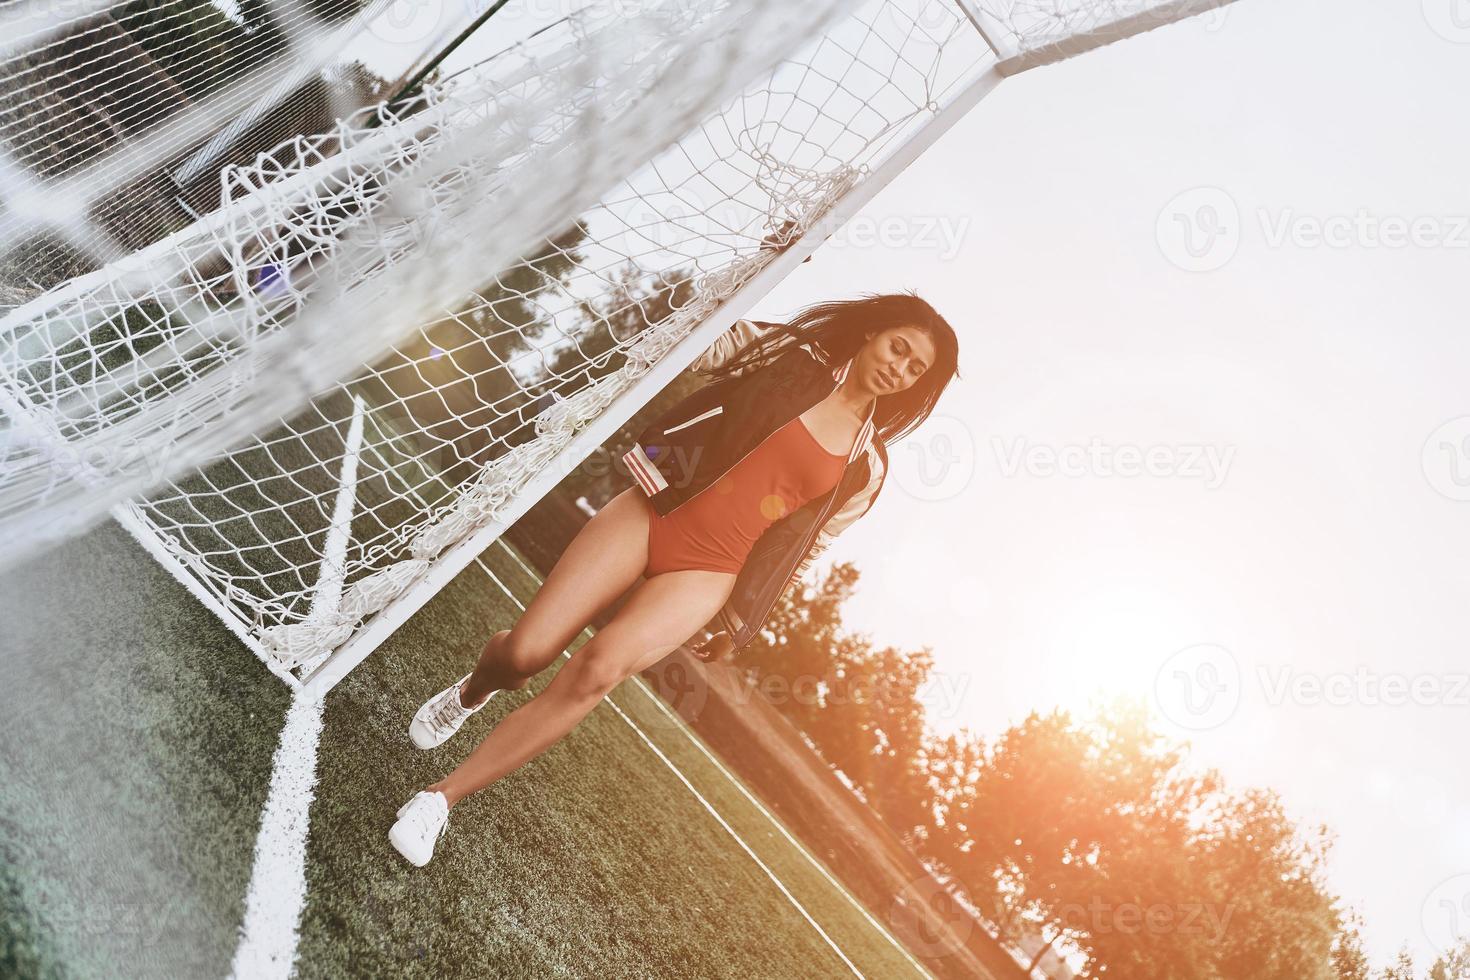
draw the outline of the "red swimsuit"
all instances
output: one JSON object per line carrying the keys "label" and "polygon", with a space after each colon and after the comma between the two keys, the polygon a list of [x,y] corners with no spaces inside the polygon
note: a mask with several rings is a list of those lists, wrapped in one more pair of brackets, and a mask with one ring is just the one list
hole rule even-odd
{"label": "red swimsuit", "polygon": [[826,451],[798,416],[768,436],[720,478],[662,518],[644,496],[650,519],[648,535],[648,561],[644,575],[649,578],[667,571],[694,569],[738,573],[757,539],[769,525],[836,486],[847,465],[847,456]]}

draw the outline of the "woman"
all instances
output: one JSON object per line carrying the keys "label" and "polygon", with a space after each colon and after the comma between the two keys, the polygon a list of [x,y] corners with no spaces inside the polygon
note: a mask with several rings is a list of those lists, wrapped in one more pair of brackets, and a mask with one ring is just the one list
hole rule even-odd
{"label": "woman", "polygon": [[662,659],[715,619],[722,630],[699,651],[707,659],[744,645],[758,632],[774,603],[836,535],[872,506],[887,470],[886,444],[910,432],[927,417],[957,369],[957,338],[952,328],[929,304],[908,292],[813,305],[785,324],[740,320],[692,365],[713,379],[654,421],[624,458],[635,483],[601,508],[569,545],[515,626],[492,636],[473,671],[422,705],[410,725],[410,737],[422,750],[439,746],[498,691],[518,689],[553,662],[595,615],[644,577],[611,621],[578,649],[542,692],[506,716],[453,772],[406,802],[389,834],[392,845],[416,867],[428,863],[452,806],[532,759],[568,733],[620,681]]}

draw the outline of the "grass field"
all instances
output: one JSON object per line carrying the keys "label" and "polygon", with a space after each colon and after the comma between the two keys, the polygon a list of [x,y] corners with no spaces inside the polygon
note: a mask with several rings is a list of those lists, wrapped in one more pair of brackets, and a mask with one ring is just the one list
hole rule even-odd
{"label": "grass field", "polygon": [[[456,810],[431,866],[414,870],[386,842],[395,809],[416,789],[448,770],[496,720],[550,679],[554,666],[525,691],[499,697],[444,748],[424,754],[408,743],[404,727],[420,702],[465,672],[488,634],[513,623],[538,580],[510,549],[497,543],[326,698],[305,866],[307,890],[294,966],[298,976],[907,976],[920,974],[912,960],[784,835],[639,679],[627,681],[561,744]],[[272,760],[291,701],[289,691],[114,524],[109,524],[0,579],[5,726],[0,757],[0,974],[22,976],[220,977],[230,974],[252,879],[255,843],[272,775]]]}

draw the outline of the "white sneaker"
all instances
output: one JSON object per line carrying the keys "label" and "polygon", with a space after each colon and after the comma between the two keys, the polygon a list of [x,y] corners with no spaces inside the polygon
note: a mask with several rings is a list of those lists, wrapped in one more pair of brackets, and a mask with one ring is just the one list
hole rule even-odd
{"label": "white sneaker", "polygon": [[465,708],[460,702],[460,688],[471,675],[467,674],[456,683],[435,695],[419,708],[411,722],[408,731],[412,741],[419,749],[426,750],[439,746],[454,734],[468,718],[487,704],[498,691],[493,691],[478,707]]}
{"label": "white sneaker", "polygon": [[447,801],[442,793],[422,791],[414,795],[397,813],[398,819],[389,832],[390,843],[404,858],[417,867],[423,867],[430,861],[436,843],[446,830],[449,811]]}

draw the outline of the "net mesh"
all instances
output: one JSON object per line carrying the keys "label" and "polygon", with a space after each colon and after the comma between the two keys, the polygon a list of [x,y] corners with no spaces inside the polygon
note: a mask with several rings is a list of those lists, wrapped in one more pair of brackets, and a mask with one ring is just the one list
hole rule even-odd
{"label": "net mesh", "polygon": [[[777,256],[1008,51],[995,31],[1019,46],[1052,44],[1061,32],[1107,23],[1121,3],[1071,3],[1071,29],[1055,3],[955,4],[944,0],[766,2],[592,5],[406,100],[363,104],[330,127],[306,127],[245,162],[228,162],[241,132],[233,84],[294,91],[279,70],[318,65],[364,15],[362,8],[266,8],[302,32],[257,53],[261,67],[232,84],[212,78],[217,106],[193,119],[142,120],[151,141],[120,138],[76,159],[46,156],[7,122],[0,173],[7,225],[26,243],[6,258],[60,284],[16,307],[0,324],[0,526],[12,543],[2,562],[87,525],[114,506],[276,670],[306,676],[377,613],[426,581],[448,550],[506,515],[551,468],[565,463],[574,439]],[[148,197],[127,194],[138,172],[155,181],[183,166],[215,176],[218,205],[195,221],[153,215]],[[45,33],[45,47],[12,46],[11,79],[69,77],[77,57],[54,52],[74,26]]]}
{"label": "net mesh", "polygon": [[[219,170],[232,164],[246,164],[296,133],[326,131],[334,120],[385,96],[386,81],[341,54],[387,6],[386,0],[316,0],[309,4],[217,4],[204,0],[132,0],[126,4],[71,4],[59,19],[53,6],[36,3],[0,2],[0,159],[4,166],[5,207],[0,213],[0,307],[7,307],[152,242],[219,206]],[[76,200],[77,214],[64,224],[53,214],[28,212],[63,196]],[[80,184],[69,193],[35,194],[42,187],[58,190]]]}

